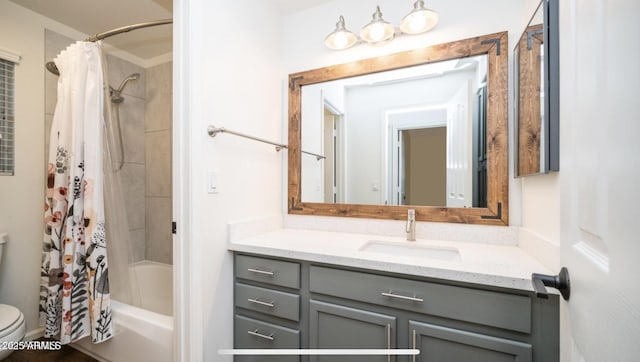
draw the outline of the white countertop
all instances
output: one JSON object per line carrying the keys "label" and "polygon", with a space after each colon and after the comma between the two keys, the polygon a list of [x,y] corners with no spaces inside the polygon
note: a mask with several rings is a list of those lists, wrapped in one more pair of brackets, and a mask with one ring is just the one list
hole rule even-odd
{"label": "white countertop", "polygon": [[[461,242],[430,240],[407,241],[403,238],[373,235],[294,229],[281,229],[230,242],[228,250],[279,257],[390,272],[502,287],[531,291],[531,273],[553,274],[540,263],[516,246],[494,245]],[[360,250],[372,240],[381,242],[385,245],[422,249],[440,249],[459,250],[459,260],[440,260],[430,257],[411,256]]]}

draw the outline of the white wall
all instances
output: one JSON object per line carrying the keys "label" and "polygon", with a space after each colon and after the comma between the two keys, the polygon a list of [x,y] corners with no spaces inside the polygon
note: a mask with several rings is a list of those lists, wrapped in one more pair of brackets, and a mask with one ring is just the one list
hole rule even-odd
{"label": "white wall", "polygon": [[[281,214],[282,164],[286,158],[285,151],[278,153],[271,146],[225,134],[210,138],[205,131],[210,124],[280,142],[282,135],[282,93],[286,87],[281,65],[281,19],[278,11],[270,2],[262,0],[233,1],[194,0],[177,5],[180,35],[176,37],[177,66],[175,76],[177,109],[174,115],[174,144],[182,154],[175,168],[175,197],[188,199],[186,212],[177,212],[179,236],[175,243],[189,244],[192,259],[186,267],[191,273],[192,296],[200,297],[184,307],[191,309],[190,322],[200,324],[191,329],[197,333],[201,328],[202,336],[195,335],[185,342],[195,351],[203,349],[203,356],[191,356],[190,360],[231,361],[216,354],[218,348],[233,348],[233,278],[231,253],[227,250],[228,222]],[[208,194],[206,190],[206,176],[209,169],[218,173],[219,194]]]}
{"label": "white wall", "polygon": [[82,38],[84,35],[5,0],[0,0],[0,46],[22,54],[22,60],[16,68],[15,97],[15,150],[16,160],[14,176],[0,176],[0,230],[8,232],[10,236],[0,268],[0,303],[14,305],[24,313],[28,332],[37,330],[40,272],[43,232],[44,178],[44,139],[45,135],[44,118],[45,59],[44,54],[44,31],[45,27],[75,38]]}

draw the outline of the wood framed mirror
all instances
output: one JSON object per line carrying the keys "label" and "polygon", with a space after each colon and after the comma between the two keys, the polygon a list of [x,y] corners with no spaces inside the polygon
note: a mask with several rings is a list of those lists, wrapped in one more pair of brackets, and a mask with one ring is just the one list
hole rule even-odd
{"label": "wood framed mirror", "polygon": [[521,177],[559,171],[559,55],[558,0],[541,0],[513,51],[514,67],[515,112],[516,116],[515,127],[515,177]]}
{"label": "wood framed mirror", "polygon": [[[288,213],[293,214],[406,220],[408,209],[416,209],[416,220],[425,221],[492,225],[508,225],[508,52],[507,32],[501,32],[358,61],[289,74],[288,123]],[[385,75],[376,81],[366,80],[371,85],[395,85],[400,81],[386,77],[390,72],[409,72],[402,76],[412,81],[439,78],[444,74],[464,74],[471,70],[477,74],[463,83],[464,91],[457,91],[459,101],[438,101],[434,104],[410,100],[411,106],[401,110],[391,107],[383,112],[375,107],[377,101],[367,100],[364,107],[373,113],[368,116],[365,131],[372,130],[372,134],[357,142],[355,136],[366,132],[345,128],[342,141],[336,135],[340,128],[335,121],[326,122],[332,112],[343,114],[341,125],[355,125],[354,106],[335,105],[350,96],[343,94],[332,102],[329,88],[312,91],[320,84],[332,84],[340,80],[349,80],[350,85],[340,85],[341,89],[362,88],[352,82],[358,76]],[[409,168],[409,158],[423,162],[432,151],[421,151],[410,157],[408,142],[393,143],[395,138],[416,138],[408,130],[427,128],[434,130],[442,127],[444,149],[443,172],[435,166]],[[445,178],[439,201],[415,201],[407,196],[411,191],[438,189],[434,178],[442,178],[442,172]],[[442,122],[422,127],[411,125],[417,121],[407,119],[406,114],[417,115],[427,119],[444,118]],[[432,90],[421,88],[395,98],[410,99],[410,94],[445,93],[449,86],[438,85]],[[405,182],[415,170],[420,170],[429,177],[410,184]],[[382,163],[374,162],[373,171],[355,171],[371,159],[380,159]],[[413,69],[431,66],[437,68],[415,75]],[[390,88],[384,88],[388,99],[397,93]],[[375,150],[362,150],[361,144],[372,144]],[[321,94],[310,102],[304,94]],[[394,166],[395,159],[403,160]]]}

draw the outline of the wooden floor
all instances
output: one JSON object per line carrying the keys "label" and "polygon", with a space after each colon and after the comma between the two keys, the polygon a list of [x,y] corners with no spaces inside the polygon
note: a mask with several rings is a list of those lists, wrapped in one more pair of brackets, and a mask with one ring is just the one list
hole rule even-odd
{"label": "wooden floor", "polygon": [[15,351],[2,362],[97,362],[99,361],[69,346],[62,346],[61,350],[19,350]]}

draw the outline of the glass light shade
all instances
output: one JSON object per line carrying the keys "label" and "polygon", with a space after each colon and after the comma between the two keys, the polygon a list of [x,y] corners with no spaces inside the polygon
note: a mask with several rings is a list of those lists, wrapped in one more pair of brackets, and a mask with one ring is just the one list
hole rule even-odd
{"label": "glass light shade", "polygon": [[327,47],[331,49],[336,50],[346,49],[354,45],[357,41],[357,36],[352,32],[346,29],[344,20],[343,16],[340,16],[339,20],[336,24],[336,28],[333,32],[326,36],[324,42]]}
{"label": "glass light shade", "polygon": [[382,19],[382,14],[378,5],[374,14],[371,22],[362,28],[360,35],[361,38],[365,41],[372,44],[385,42],[392,39],[395,34],[395,28],[391,23],[387,22]]}
{"label": "glass light shade", "polygon": [[430,9],[424,8],[424,0],[417,0],[414,4],[414,9],[402,19],[399,26],[401,31],[406,34],[420,34],[428,31],[435,27],[439,20],[439,16],[438,13]]}

